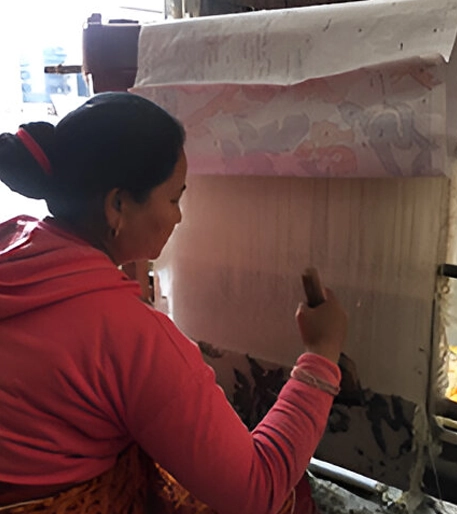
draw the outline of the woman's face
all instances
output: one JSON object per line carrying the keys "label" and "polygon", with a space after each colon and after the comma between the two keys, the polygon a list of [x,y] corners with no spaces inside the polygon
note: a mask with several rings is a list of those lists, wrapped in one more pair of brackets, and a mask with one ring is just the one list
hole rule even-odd
{"label": "woman's face", "polygon": [[119,264],[145,259],[157,259],[177,224],[181,222],[182,216],[179,202],[186,186],[187,162],[184,151],[181,151],[180,156],[171,176],[163,183],[152,189],[145,202],[136,203],[128,193],[120,192],[120,202],[118,224],[118,235],[110,242],[112,256],[115,262]]}

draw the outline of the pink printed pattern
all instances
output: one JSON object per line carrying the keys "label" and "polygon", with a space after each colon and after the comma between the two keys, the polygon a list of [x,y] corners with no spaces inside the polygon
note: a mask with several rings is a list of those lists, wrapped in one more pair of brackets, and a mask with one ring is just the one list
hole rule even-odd
{"label": "pink printed pattern", "polygon": [[445,148],[446,118],[444,97],[445,91],[442,60],[418,59],[387,65],[383,67],[362,69],[336,76],[311,80],[292,86],[221,84],[151,86],[134,88],[133,92],[150,98],[182,120],[187,131],[186,149],[191,173],[210,174],[329,177],[424,176],[444,174],[446,153]]}

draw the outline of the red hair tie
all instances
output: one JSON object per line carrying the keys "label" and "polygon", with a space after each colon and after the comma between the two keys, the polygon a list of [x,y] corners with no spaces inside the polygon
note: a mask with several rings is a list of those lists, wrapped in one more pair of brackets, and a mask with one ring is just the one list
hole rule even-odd
{"label": "red hair tie", "polygon": [[21,127],[16,134],[22,142],[27,149],[35,159],[48,176],[52,174],[52,170],[50,162],[46,155],[40,146],[28,132]]}

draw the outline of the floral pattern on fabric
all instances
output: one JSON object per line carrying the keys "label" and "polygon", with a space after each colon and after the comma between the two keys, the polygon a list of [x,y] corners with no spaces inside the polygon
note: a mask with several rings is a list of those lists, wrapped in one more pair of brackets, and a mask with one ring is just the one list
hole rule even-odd
{"label": "floral pattern on fabric", "polygon": [[156,102],[181,120],[187,131],[186,149],[190,172],[205,174],[334,177],[420,176],[444,174],[446,154],[446,87],[443,75],[444,66],[441,58],[428,59],[414,59],[374,68],[367,68],[329,77],[313,79],[291,86],[232,84],[176,85],[135,87],[131,90]]}

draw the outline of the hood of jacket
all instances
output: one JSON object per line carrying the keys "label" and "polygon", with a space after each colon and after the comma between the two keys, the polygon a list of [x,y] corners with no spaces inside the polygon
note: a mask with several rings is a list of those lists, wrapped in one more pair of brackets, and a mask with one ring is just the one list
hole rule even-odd
{"label": "hood of jacket", "polygon": [[24,314],[32,310],[38,309],[82,295],[97,291],[123,288],[130,289],[133,295],[140,296],[140,291],[138,283],[130,279],[103,253],[84,241],[62,230],[50,218],[42,221],[26,216],[19,216],[0,225],[0,320]]}

